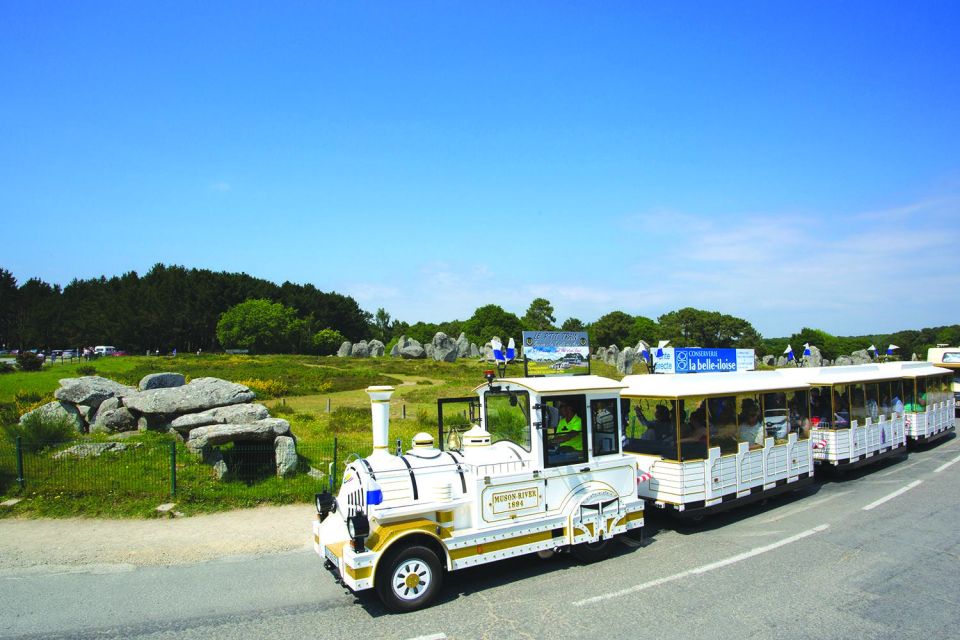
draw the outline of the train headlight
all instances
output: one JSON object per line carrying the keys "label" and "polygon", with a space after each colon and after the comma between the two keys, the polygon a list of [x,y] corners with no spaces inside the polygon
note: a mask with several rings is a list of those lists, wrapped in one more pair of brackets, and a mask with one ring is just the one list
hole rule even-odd
{"label": "train headlight", "polygon": [[370,524],[367,516],[363,513],[359,513],[352,516],[348,517],[346,522],[348,533],[353,543],[354,551],[358,553],[362,552],[364,548],[364,541],[370,532]]}
{"label": "train headlight", "polygon": [[316,509],[321,521],[322,521],[328,516],[330,512],[335,511],[336,505],[334,497],[329,492],[315,493],[315,499]]}

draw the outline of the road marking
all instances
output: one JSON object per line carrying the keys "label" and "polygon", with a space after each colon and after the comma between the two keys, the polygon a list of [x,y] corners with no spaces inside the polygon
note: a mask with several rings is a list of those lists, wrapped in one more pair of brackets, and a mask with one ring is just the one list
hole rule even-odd
{"label": "road marking", "polygon": [[862,508],[865,511],[871,510],[880,505],[899,496],[922,483],[922,480],[915,480],[902,488]]}
{"label": "road marking", "polygon": [[955,458],[935,469],[933,472],[938,473],[944,470],[954,464],[960,461],[960,456]]}
{"label": "road marking", "polygon": [[852,491],[844,491],[799,506],[782,513],[760,521],[760,524],[767,524],[778,521],[796,514],[818,506],[836,498],[852,493]]}
{"label": "road marking", "polygon": [[434,634],[424,635],[407,639],[409,640],[447,640],[446,634],[442,633],[436,633]]}
{"label": "road marking", "polygon": [[771,544],[755,548],[749,551],[715,562],[691,569],[669,576],[644,583],[618,591],[597,596],[574,602],[573,605],[578,607],[632,594],[644,590],[688,577],[702,574],[731,565],[776,549],[823,531],[828,528],[829,524],[823,524]]}

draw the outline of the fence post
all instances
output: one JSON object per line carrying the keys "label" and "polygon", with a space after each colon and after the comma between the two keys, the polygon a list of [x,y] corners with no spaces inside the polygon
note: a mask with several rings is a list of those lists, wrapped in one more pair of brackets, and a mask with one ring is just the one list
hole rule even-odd
{"label": "fence post", "polygon": [[407,417],[406,406],[405,402],[403,405],[402,403],[402,419],[404,419],[404,421]]}
{"label": "fence post", "polygon": [[331,413],[331,399],[327,397],[326,404],[326,413]]}
{"label": "fence post", "polygon": [[330,476],[331,493],[337,489],[336,485],[337,469],[337,460],[338,438],[334,436],[333,459],[333,464]]}
{"label": "fence post", "polygon": [[170,446],[170,494],[172,498],[176,495],[176,443],[171,441]]}
{"label": "fence post", "polygon": [[15,443],[17,471],[17,483],[22,491],[25,487],[25,482],[23,464],[22,437],[17,435]]}

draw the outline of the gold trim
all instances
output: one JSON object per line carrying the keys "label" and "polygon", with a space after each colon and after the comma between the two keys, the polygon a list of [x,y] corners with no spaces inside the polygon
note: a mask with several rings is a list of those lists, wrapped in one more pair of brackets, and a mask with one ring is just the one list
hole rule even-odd
{"label": "gold trim", "polygon": [[644,514],[643,509],[638,511],[632,512],[627,514],[618,521],[614,526],[617,527],[622,526],[637,520],[643,518]]}
{"label": "gold trim", "polygon": [[454,513],[451,509],[451,511],[436,511],[436,518],[437,522],[441,524],[445,524],[452,523],[454,519]]}
{"label": "gold trim", "polygon": [[369,401],[373,404],[385,403],[389,403],[391,401],[389,400],[380,400],[374,399]]}
{"label": "gold trim", "polygon": [[352,579],[356,581],[370,578],[372,575],[373,566],[358,568],[354,568],[347,565],[345,567],[345,573]]}
{"label": "gold trim", "polygon": [[523,535],[512,538],[487,542],[458,549],[450,550],[450,555],[453,560],[457,560],[474,556],[486,554],[553,539],[552,531],[547,531]]}

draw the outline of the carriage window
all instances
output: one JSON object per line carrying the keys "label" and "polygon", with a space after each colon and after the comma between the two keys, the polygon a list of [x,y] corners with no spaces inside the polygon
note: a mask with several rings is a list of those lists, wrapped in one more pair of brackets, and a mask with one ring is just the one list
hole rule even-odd
{"label": "carriage window", "polygon": [[593,400],[590,404],[593,444],[593,455],[598,456],[619,453],[618,442],[620,438],[617,426],[617,401],[613,399],[603,399],[599,400]]}
{"label": "carriage window", "polygon": [[737,424],[737,413],[738,405],[736,396],[727,396],[710,398],[707,403],[708,409],[709,438],[708,447],[719,447],[722,454],[732,454],[738,451],[739,434]]}
{"label": "carriage window", "polygon": [[832,391],[829,386],[812,388],[810,392],[810,402],[811,426],[815,428],[823,428],[827,429],[832,428],[833,417],[832,408]]}
{"label": "carriage window", "polygon": [[545,466],[556,466],[583,463],[587,461],[587,448],[585,416],[586,412],[585,395],[554,396],[545,400],[544,415],[548,417],[549,423],[548,428],[544,430],[545,438]]}
{"label": "carriage window", "polygon": [[865,386],[866,408],[866,415],[875,423],[879,418],[879,403],[878,399],[879,393],[879,385],[876,383],[867,383]]}
{"label": "carriage window", "polygon": [[529,394],[525,392],[504,392],[486,392],[485,399],[486,420],[485,425],[493,443],[503,440],[511,441],[530,452],[531,447],[531,440],[529,422]]}
{"label": "carriage window", "polygon": [[879,414],[887,416],[892,413],[893,400],[892,385],[891,381],[882,381],[877,384],[879,403]]}
{"label": "carriage window", "polygon": [[902,381],[903,389],[903,394],[902,398],[905,412],[916,412],[918,409],[916,405],[916,379],[906,379]]}
{"label": "carriage window", "polygon": [[832,387],[832,409],[833,413],[832,420],[834,429],[845,429],[850,427],[850,413],[848,389],[848,385],[837,384]]}
{"label": "carriage window", "polygon": [[676,410],[677,400],[638,398],[630,400],[626,399],[621,401],[621,421],[624,431],[624,451],[657,455],[669,460],[679,460],[677,445],[677,414]]}
{"label": "carriage window", "polygon": [[679,441],[680,455],[682,460],[688,460],[703,459],[707,457],[708,438],[707,429],[707,415],[706,398],[700,397],[690,397],[678,401],[679,431]]}
{"label": "carriage window", "polygon": [[[809,438],[811,425],[811,404],[808,390],[795,390],[786,393],[790,424],[790,431],[796,433],[799,439],[804,439]],[[768,435],[770,434],[769,425],[768,426]]]}
{"label": "carriage window", "polygon": [[851,423],[856,420],[858,426],[864,427],[866,415],[864,384],[860,383],[848,385],[849,402]]}
{"label": "carriage window", "polygon": [[[759,394],[742,394],[737,396],[738,442],[747,442],[751,449],[763,447],[767,433],[764,425],[763,410]],[[783,426],[786,430],[785,420]],[[784,399],[780,399],[781,405]]]}
{"label": "carriage window", "polygon": [[810,401],[806,391],[800,390],[795,391],[767,393],[763,395],[763,423],[766,437],[773,437],[777,444],[785,442],[790,432],[797,433],[799,438],[809,438],[810,418]]}
{"label": "carriage window", "polygon": [[916,393],[914,403],[916,412],[924,412],[928,404],[927,392],[928,380],[924,376],[916,379],[915,383],[916,385]]}

